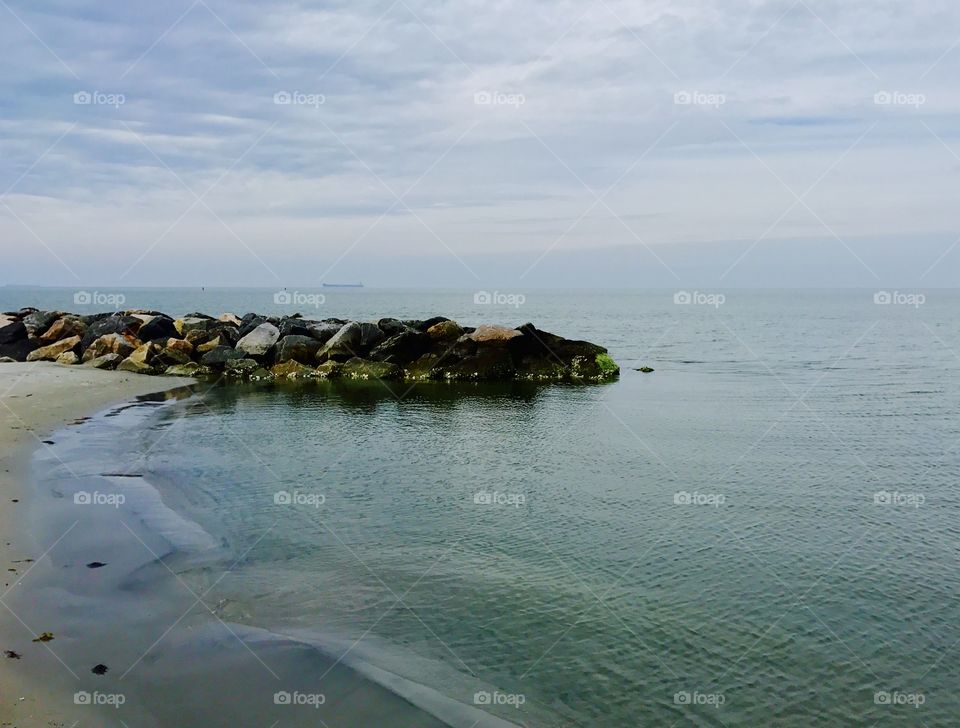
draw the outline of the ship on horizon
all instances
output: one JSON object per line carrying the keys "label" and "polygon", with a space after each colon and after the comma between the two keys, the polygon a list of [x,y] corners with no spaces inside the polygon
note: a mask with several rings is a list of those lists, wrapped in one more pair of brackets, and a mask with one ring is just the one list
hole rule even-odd
{"label": "ship on horizon", "polygon": [[353,283],[328,283],[324,282],[321,287],[328,288],[363,288],[364,286],[363,282]]}

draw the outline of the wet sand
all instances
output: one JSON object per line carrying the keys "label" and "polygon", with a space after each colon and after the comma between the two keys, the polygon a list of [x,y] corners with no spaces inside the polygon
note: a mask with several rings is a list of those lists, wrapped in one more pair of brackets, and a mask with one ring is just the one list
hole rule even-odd
{"label": "wet sand", "polygon": [[[164,508],[152,486],[141,478],[124,478],[122,485],[101,474],[72,474],[50,434],[78,423],[77,437],[83,437],[82,418],[132,398],[189,384],[191,380],[151,377],[50,364],[0,364],[1,497],[10,505],[2,510],[2,556],[11,570],[0,609],[0,649],[20,652],[22,659],[0,658],[0,726],[102,726],[202,728],[213,726],[356,726],[502,728],[513,725],[372,666],[348,666],[316,647],[250,627],[219,621],[215,606],[188,588],[175,573],[182,553],[150,523]],[[80,490],[110,492],[122,487],[129,500],[121,507],[77,508],[74,494]],[[66,474],[48,488],[26,480],[26,465],[39,457]],[[49,643],[32,642],[33,637],[47,630],[55,635]],[[108,566],[90,570],[88,563],[104,561]],[[105,675],[94,671],[101,663],[109,667]],[[77,703],[77,693],[96,705]]]}

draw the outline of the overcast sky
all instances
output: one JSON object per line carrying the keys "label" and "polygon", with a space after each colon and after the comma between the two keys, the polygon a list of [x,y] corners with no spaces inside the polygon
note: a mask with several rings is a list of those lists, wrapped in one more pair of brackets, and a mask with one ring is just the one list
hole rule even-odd
{"label": "overcast sky", "polygon": [[636,281],[643,284],[783,285],[873,285],[899,275],[912,284],[955,285],[960,264],[958,211],[960,8],[955,1],[630,0],[319,3],[207,0],[148,3],[0,0],[2,64],[0,202],[1,283],[132,285],[313,285],[326,281],[363,280],[369,284],[475,285],[496,278],[534,285]]}

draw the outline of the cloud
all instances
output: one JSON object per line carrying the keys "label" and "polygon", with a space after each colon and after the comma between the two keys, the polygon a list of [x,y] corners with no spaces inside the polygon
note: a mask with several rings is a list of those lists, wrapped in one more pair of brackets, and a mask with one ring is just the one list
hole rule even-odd
{"label": "cloud", "polygon": [[[939,235],[957,228],[949,194],[960,159],[955,130],[960,100],[952,82],[960,57],[953,33],[960,10],[947,2],[931,2],[921,11],[890,1],[822,5],[801,1],[730,3],[605,0],[593,4],[509,0],[439,4],[405,0],[366,5],[205,0],[147,7],[10,2],[0,33],[10,61],[0,72],[0,150],[5,160],[0,190],[13,186],[0,207],[1,252],[37,251],[9,269],[10,283],[49,265],[49,247],[72,266],[92,258],[105,277],[126,275],[131,262],[231,254],[249,265],[249,280],[265,273],[258,258],[269,254],[277,269],[299,270],[305,256],[358,262],[374,254],[463,256],[526,251],[535,259],[547,251],[776,239],[832,241],[888,235]],[[74,103],[76,93],[91,94],[91,103]]]}

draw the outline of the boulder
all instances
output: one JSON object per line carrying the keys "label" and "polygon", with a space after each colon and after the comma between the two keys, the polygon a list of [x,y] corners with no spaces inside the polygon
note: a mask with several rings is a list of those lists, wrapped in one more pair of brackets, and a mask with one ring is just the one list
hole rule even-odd
{"label": "boulder", "polygon": [[28,330],[22,321],[14,321],[0,327],[0,345],[10,344],[27,339],[28,335]]}
{"label": "boulder", "polygon": [[138,338],[143,341],[153,341],[161,339],[168,339],[172,337],[180,337],[173,319],[167,316],[161,315],[153,317],[140,328],[138,332]]}
{"label": "boulder", "polygon": [[274,378],[279,379],[303,379],[314,378],[318,376],[314,368],[304,365],[296,361],[290,360],[273,366],[270,371]]}
{"label": "boulder", "polygon": [[167,334],[170,335],[176,335],[183,336],[191,331],[197,330],[206,331],[210,326],[213,319],[206,317],[202,317],[198,315],[192,315],[176,320],[172,323],[174,323],[176,334]]}
{"label": "boulder", "polygon": [[413,361],[428,351],[432,343],[431,338],[426,334],[418,331],[408,330],[387,339],[371,351],[367,358],[374,361],[385,361],[403,365]]}
{"label": "boulder", "polygon": [[166,340],[165,344],[157,356],[159,364],[165,366],[171,366],[179,364],[185,364],[191,361],[193,350],[193,346],[188,342],[181,339],[171,338]]}
{"label": "boulder", "polygon": [[0,356],[8,357],[21,362],[27,360],[28,355],[38,347],[39,343],[35,338],[26,338],[7,344],[0,344]]}
{"label": "boulder", "polygon": [[38,337],[46,331],[64,313],[55,311],[35,311],[25,316],[22,320],[30,335]]}
{"label": "boulder", "polygon": [[278,340],[279,336],[279,329],[271,323],[264,322],[251,331],[240,339],[236,345],[236,349],[244,354],[252,356],[264,356]]}
{"label": "boulder", "polygon": [[17,363],[17,360],[11,357],[7,356],[3,356],[1,357],[0,358],[0,363]]}
{"label": "boulder", "polygon": [[[203,343],[197,343],[195,346],[195,351],[199,354],[204,354],[220,346],[227,346],[233,349],[232,345],[224,341],[219,334],[212,339]],[[188,335],[187,342],[191,343]]]}
{"label": "boulder", "polygon": [[168,376],[193,377],[203,374],[205,368],[193,361],[188,363],[168,366],[163,373]]}
{"label": "boulder", "polygon": [[236,359],[226,362],[224,369],[225,376],[234,378],[245,379],[249,378],[252,374],[260,368],[260,364],[254,360],[245,358],[243,359]]}
{"label": "boulder", "polygon": [[426,332],[430,327],[438,323],[448,320],[446,317],[438,316],[437,317],[433,317],[426,320],[407,320],[403,322],[407,327],[415,329],[422,332]]}
{"label": "boulder", "polygon": [[77,348],[81,342],[81,336],[73,336],[49,345],[38,348],[30,352],[26,358],[27,361],[40,361],[47,360],[51,361],[55,360],[63,353]]}
{"label": "boulder", "polygon": [[517,371],[509,351],[501,347],[480,347],[476,354],[460,361],[443,367],[442,374],[444,379],[459,381],[500,381],[512,379]]}
{"label": "boulder", "polygon": [[372,361],[354,357],[343,363],[342,376],[347,378],[368,380],[375,379],[393,380],[402,378],[404,372],[397,364],[381,361]]}
{"label": "boulder", "polygon": [[484,324],[476,328],[474,332],[470,334],[470,338],[479,344],[486,345],[501,345],[513,339],[524,336],[520,331],[504,326]]}
{"label": "boulder", "polygon": [[267,322],[267,318],[254,314],[248,314],[243,317],[239,332],[241,338],[245,336],[262,324]]}
{"label": "boulder", "polygon": [[41,341],[49,343],[55,342],[68,337],[77,336],[82,336],[86,331],[87,327],[77,316],[65,316],[58,319],[39,337]]}
{"label": "boulder", "polygon": [[142,361],[135,360],[128,357],[120,362],[116,370],[150,375],[159,373],[156,369],[150,365]]}
{"label": "boulder", "polygon": [[383,341],[386,337],[377,325],[373,323],[360,323],[361,332],[360,339],[360,349],[364,351],[368,351]]}
{"label": "boulder", "polygon": [[102,336],[113,333],[123,334],[135,339],[142,323],[138,318],[132,316],[118,315],[110,315],[89,324],[81,343],[81,351],[85,352],[92,343]]}
{"label": "boulder", "polygon": [[393,318],[383,318],[377,321],[377,325],[387,338],[394,336],[403,332],[407,328],[401,320]]}
{"label": "boulder", "polygon": [[223,369],[228,361],[246,358],[243,353],[227,346],[218,346],[202,355],[200,363],[213,369]]}
{"label": "boulder", "polygon": [[427,329],[427,333],[433,340],[452,340],[457,339],[464,333],[462,328],[455,321],[449,320],[445,320],[434,325]]}
{"label": "boulder", "polygon": [[119,355],[121,359],[131,354],[140,344],[139,340],[131,336],[117,333],[103,335],[91,343],[83,353],[82,360],[86,362],[112,353]]}
{"label": "boulder", "polygon": [[330,360],[318,366],[315,370],[316,376],[327,379],[337,378],[342,376],[343,368],[344,364],[331,360]]}
{"label": "boulder", "polygon": [[280,339],[292,335],[305,336],[309,336],[309,325],[314,322],[305,321],[299,318],[288,317],[281,320],[278,326],[280,333]]}
{"label": "boulder", "polygon": [[76,365],[81,361],[75,351],[66,351],[56,358],[56,364],[67,365]]}
{"label": "boulder", "polygon": [[150,342],[142,344],[129,354],[127,359],[137,363],[149,365],[153,364],[154,359],[159,355],[161,348],[156,343]]}
{"label": "boulder", "polygon": [[88,360],[84,360],[84,363],[93,368],[109,370],[116,369],[124,357],[116,353],[110,353]]}
{"label": "boulder", "polygon": [[280,339],[277,348],[276,362],[280,363],[292,360],[302,363],[312,363],[323,344],[310,336],[298,335],[289,335]]}
{"label": "boulder", "polygon": [[232,313],[223,313],[216,319],[221,322],[228,323],[239,328],[242,323],[241,319]]}
{"label": "boulder", "polygon": [[361,326],[353,321],[343,325],[337,333],[327,341],[318,354],[319,363],[328,360],[345,361],[355,356],[357,351],[360,347],[361,331]]}
{"label": "boulder", "polygon": [[342,328],[342,324],[327,322],[318,322],[307,325],[307,335],[312,337],[323,343],[327,342]]}

